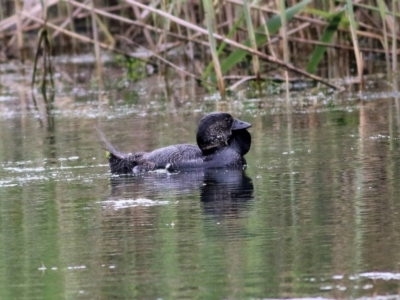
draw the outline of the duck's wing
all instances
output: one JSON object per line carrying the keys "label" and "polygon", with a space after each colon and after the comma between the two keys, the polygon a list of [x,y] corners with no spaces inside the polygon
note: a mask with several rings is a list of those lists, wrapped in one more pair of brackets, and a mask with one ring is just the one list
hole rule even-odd
{"label": "duck's wing", "polygon": [[153,162],[156,164],[156,168],[178,169],[180,165],[184,165],[188,162],[196,161],[198,163],[202,163],[202,152],[199,147],[191,144],[177,144],[179,145],[174,145],[157,149],[151,152],[143,154],[143,157],[145,160]]}

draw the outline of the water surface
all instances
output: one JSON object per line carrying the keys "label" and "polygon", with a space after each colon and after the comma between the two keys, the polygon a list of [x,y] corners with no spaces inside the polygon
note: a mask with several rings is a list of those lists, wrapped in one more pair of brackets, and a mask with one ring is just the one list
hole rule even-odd
{"label": "water surface", "polygon": [[[125,94],[115,91],[104,95],[77,93],[70,100],[62,90],[58,95],[50,117],[43,119],[43,114],[14,92],[3,93],[0,106],[0,299],[168,299],[361,298],[397,299],[400,280],[400,144],[400,118],[398,101],[389,94],[369,94],[360,102],[348,95],[332,95],[321,101],[311,97],[300,100],[293,95],[293,107],[289,113],[282,101],[258,100],[234,101],[230,104],[175,96],[173,101],[161,94],[140,95],[136,86]],[[247,171],[210,171],[185,174],[152,173],[128,177],[111,177],[94,126],[99,126],[119,150],[127,152],[152,149],[176,143],[195,142],[196,123],[205,113],[221,109],[229,111],[235,116],[252,124],[253,146],[247,157]]]}

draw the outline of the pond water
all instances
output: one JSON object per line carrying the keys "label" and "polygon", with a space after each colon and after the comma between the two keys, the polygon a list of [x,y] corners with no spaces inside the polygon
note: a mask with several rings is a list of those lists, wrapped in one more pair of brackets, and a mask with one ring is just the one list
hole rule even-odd
{"label": "pond water", "polygon": [[[213,99],[195,98],[197,88],[191,88],[191,97],[176,95],[170,98],[159,92],[146,92],[137,84],[126,89],[124,94],[118,89],[101,95],[78,88],[57,92],[51,115],[46,118],[20,93],[3,88],[0,104],[0,299],[199,299],[322,298],[399,299],[400,275],[400,111],[397,94],[372,92],[359,101],[354,94],[341,94],[300,100],[293,94],[291,110],[285,109],[282,100],[275,99],[217,102]],[[226,110],[236,117],[251,123],[252,148],[246,157],[249,166],[245,172],[225,170],[178,174],[152,173],[129,177],[111,177],[110,173],[94,127],[99,126],[117,149],[128,152],[146,150],[177,143],[194,142],[197,122],[204,114],[216,110]]]}

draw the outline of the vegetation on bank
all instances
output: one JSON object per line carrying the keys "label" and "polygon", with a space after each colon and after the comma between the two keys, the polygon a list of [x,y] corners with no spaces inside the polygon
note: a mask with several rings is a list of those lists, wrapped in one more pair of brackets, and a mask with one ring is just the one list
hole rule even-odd
{"label": "vegetation on bank", "polygon": [[[217,86],[221,95],[247,81],[282,81],[307,80],[320,83],[338,90],[343,88],[330,80],[335,77],[356,76],[361,89],[363,85],[363,75],[371,73],[367,60],[382,61],[388,75],[398,71],[397,58],[399,54],[398,46],[399,34],[400,2],[395,0],[374,0],[354,1],[348,0],[330,1],[292,0],[263,1],[233,0],[216,1],[206,0],[167,1],[111,0],[89,0],[80,2],[73,0],[8,0],[0,8],[0,60],[15,58],[22,60],[31,59],[36,62],[32,84],[38,79],[36,66],[41,68],[42,83],[51,70],[49,56],[64,53],[77,53],[93,51],[96,58],[97,76],[102,77],[101,52],[105,50],[124,55],[130,63],[131,58],[140,59],[164,72],[170,67],[207,85]],[[143,54],[145,48],[147,56],[139,58],[136,53],[139,48]],[[186,67],[177,63],[177,59],[185,59]]]}

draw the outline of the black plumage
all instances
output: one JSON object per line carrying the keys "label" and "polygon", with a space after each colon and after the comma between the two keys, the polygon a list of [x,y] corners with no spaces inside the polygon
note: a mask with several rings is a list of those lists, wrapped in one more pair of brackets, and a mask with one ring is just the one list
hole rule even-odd
{"label": "black plumage", "polygon": [[169,146],[155,150],[151,152],[139,152],[131,154],[125,154],[118,151],[107,141],[103,133],[98,129],[99,135],[104,147],[108,152],[108,158],[111,172],[121,174],[137,173],[156,170],[157,169],[165,169],[169,171],[187,171],[204,168],[242,167],[247,164],[243,156],[248,152],[251,146],[251,135],[246,129],[252,126],[251,124],[235,119],[229,113],[216,112],[208,114],[201,119],[199,123],[196,138],[198,146],[190,144],[181,144]]}

